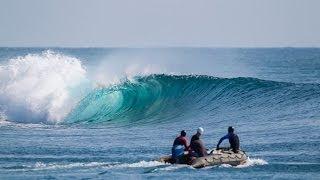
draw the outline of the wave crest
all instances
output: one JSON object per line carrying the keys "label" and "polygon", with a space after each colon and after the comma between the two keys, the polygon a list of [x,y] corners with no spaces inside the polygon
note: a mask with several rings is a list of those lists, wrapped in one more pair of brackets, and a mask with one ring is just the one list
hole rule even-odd
{"label": "wave crest", "polygon": [[[195,117],[199,120],[209,119],[216,116],[220,119],[227,117],[235,118],[254,115],[252,112],[266,120],[266,117],[272,119],[286,116],[313,117],[320,115],[317,110],[320,104],[320,84],[299,84],[269,81],[252,78],[223,78],[201,75],[178,75],[158,74],[138,76],[132,76],[115,85],[93,89],[94,79],[88,79],[86,70],[79,59],[49,51],[45,51],[39,54],[32,54],[11,59],[5,64],[0,67],[0,121],[7,120],[12,122],[53,124],[62,123],[68,124],[79,123],[104,123],[109,122],[114,123],[145,124],[149,123],[176,122],[183,120],[187,121]],[[98,76],[106,76],[102,72]]]}
{"label": "wave crest", "polygon": [[79,97],[75,97],[76,95],[72,94],[72,90],[77,87],[86,80],[86,71],[83,67],[78,59],[49,51],[45,51],[40,54],[31,54],[21,57],[10,59],[7,64],[0,66],[0,112],[6,115],[6,119],[17,122],[30,122],[34,123],[41,122],[54,123],[61,122],[65,116],[69,113]]}

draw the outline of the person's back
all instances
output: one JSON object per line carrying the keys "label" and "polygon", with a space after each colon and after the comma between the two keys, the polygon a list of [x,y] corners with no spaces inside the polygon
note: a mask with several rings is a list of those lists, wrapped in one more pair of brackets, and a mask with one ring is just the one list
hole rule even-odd
{"label": "person's back", "polygon": [[180,136],[175,139],[172,147],[172,156],[173,158],[177,158],[183,155],[185,150],[189,149],[188,148],[186,134],[187,133],[183,130],[182,129]]}
{"label": "person's back", "polygon": [[231,149],[236,153],[238,152],[239,148],[239,143],[240,145],[239,140],[239,138],[236,134],[232,133],[230,133],[229,136],[229,141]]}
{"label": "person's back", "polygon": [[190,152],[189,152],[191,156],[201,157],[206,156],[207,156],[207,152],[205,147],[204,144],[200,138],[201,134],[203,133],[203,129],[202,128],[198,128],[198,130],[196,134],[192,136],[190,144]]}
{"label": "person's back", "polygon": [[233,151],[233,152],[238,153],[238,152],[240,148],[240,143],[239,138],[234,132],[234,128],[230,126],[228,129],[228,134],[221,138],[219,141],[217,145],[217,149],[219,149],[219,146],[224,139],[229,139],[230,146]]}
{"label": "person's back", "polygon": [[187,138],[183,136],[180,135],[180,136],[175,139],[173,145],[173,146],[180,145],[184,146],[186,150],[187,148]]}

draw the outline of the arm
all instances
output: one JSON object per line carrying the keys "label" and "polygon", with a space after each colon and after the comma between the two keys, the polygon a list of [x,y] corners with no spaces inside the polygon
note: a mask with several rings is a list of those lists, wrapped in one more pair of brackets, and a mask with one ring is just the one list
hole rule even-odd
{"label": "arm", "polygon": [[182,142],[185,147],[185,150],[188,150],[189,147],[187,143],[187,139],[185,138],[183,138]]}
{"label": "arm", "polygon": [[229,134],[228,134],[224,136],[219,140],[219,141],[217,145],[217,149],[219,149],[219,145],[223,142],[222,141],[229,138]]}
{"label": "arm", "polygon": [[202,151],[202,156],[207,156],[208,154],[207,155],[207,150],[204,144],[203,143],[202,141],[201,144],[202,149],[201,147]]}

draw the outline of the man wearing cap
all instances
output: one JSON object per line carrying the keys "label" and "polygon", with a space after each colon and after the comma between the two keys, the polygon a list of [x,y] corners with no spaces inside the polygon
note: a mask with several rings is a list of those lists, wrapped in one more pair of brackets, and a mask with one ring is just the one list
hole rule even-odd
{"label": "man wearing cap", "polygon": [[231,125],[229,128],[228,126],[228,134],[222,137],[219,141],[217,145],[217,149],[219,149],[219,145],[221,144],[223,140],[228,139],[229,139],[230,146],[232,150],[234,153],[238,153],[240,141],[239,143],[239,137],[234,133],[234,129]]}
{"label": "man wearing cap", "polygon": [[200,138],[201,135],[203,134],[204,130],[202,127],[199,127],[196,134],[192,136],[190,144],[190,149],[189,154],[194,157],[200,157],[207,156],[207,152],[205,147],[204,144]]}

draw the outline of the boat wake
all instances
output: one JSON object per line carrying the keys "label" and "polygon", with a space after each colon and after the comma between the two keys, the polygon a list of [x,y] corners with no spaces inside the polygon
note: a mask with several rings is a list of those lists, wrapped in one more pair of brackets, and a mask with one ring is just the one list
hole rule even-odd
{"label": "boat wake", "polygon": [[[223,164],[218,166],[218,167],[223,168],[245,168],[253,166],[266,165],[268,164],[268,162],[262,159],[256,158],[249,158],[248,156],[248,158],[244,164],[241,164],[236,166],[232,166],[228,164]],[[212,167],[208,167],[206,168],[210,168]]]}
{"label": "boat wake", "polygon": [[[37,162],[33,165],[8,166],[4,166],[0,167],[2,169],[8,171],[32,171],[55,170],[71,169],[75,168],[77,169],[82,168],[92,168],[113,169],[148,168],[148,172],[153,173],[151,172],[168,171],[174,171],[178,170],[182,168],[187,168],[197,170],[188,165],[182,165],[168,164],[156,161],[141,161],[139,162],[131,163],[109,162],[88,162],[82,163],[84,162],[66,163],[51,163]],[[210,166],[201,169],[208,169],[220,167],[227,168],[231,167],[234,168],[244,168],[259,165],[264,165],[269,164],[265,160],[261,159],[249,159],[245,164],[236,166],[226,165],[225,164],[218,166]]]}

